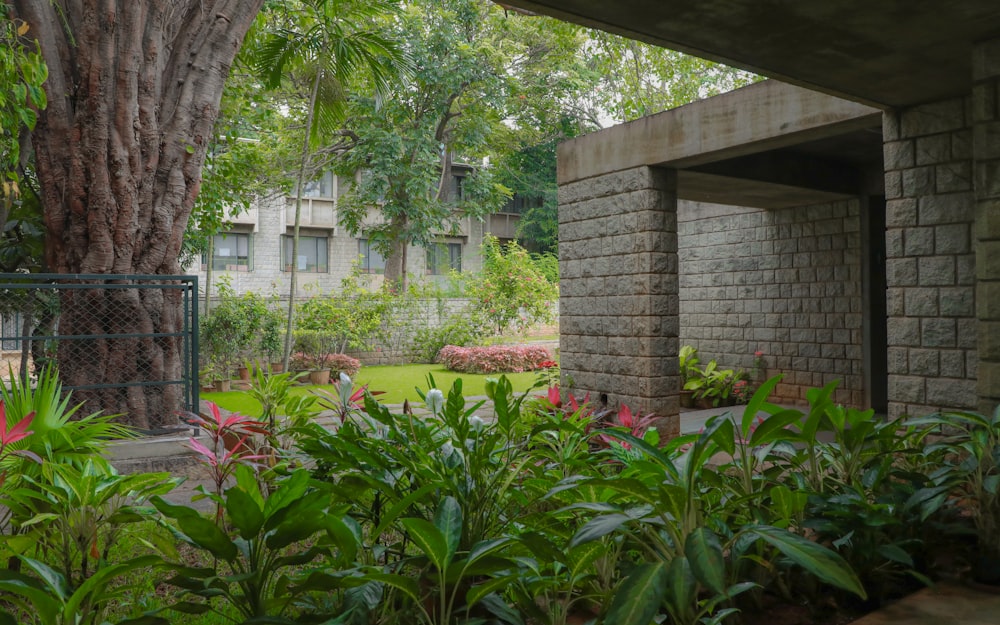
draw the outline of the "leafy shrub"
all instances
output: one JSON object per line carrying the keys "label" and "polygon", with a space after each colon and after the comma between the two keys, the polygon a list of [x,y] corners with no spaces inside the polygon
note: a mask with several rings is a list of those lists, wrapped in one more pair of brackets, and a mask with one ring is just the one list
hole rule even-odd
{"label": "leafy shrub", "polygon": [[[685,382],[683,388],[687,390],[692,390],[694,399],[702,399],[710,401],[713,406],[730,405],[739,395],[744,397],[747,393],[744,370],[736,371],[732,369],[719,369],[714,359],[709,361],[705,368],[700,370],[695,367],[690,368],[694,375]],[[742,381],[743,385],[738,386]]]}
{"label": "leafy shrub", "polygon": [[312,356],[304,352],[299,351],[291,353],[289,361],[289,371],[307,371],[312,370],[315,360]]}
{"label": "leafy shrub", "polygon": [[[215,519],[155,496],[171,487],[161,475],[119,477],[92,462],[39,464],[12,451],[42,434],[42,407],[30,421],[8,401],[6,427],[0,427],[0,468],[12,467],[0,484],[0,500],[15,516],[0,543],[23,569],[0,574],[0,624],[36,622],[93,625],[100,622],[168,624],[162,614],[213,612],[231,621],[368,623],[565,622],[719,624],[740,610],[758,610],[775,598],[818,606],[892,594],[935,571],[933,557],[942,546],[953,563],[959,542],[941,542],[974,525],[968,506],[996,501],[970,501],[976,485],[992,490],[996,441],[998,416],[948,415],[902,421],[873,420],[872,413],[833,405],[834,384],[808,392],[809,410],[785,409],[765,401],[781,378],[763,382],[741,416],[716,415],[700,432],[661,442],[649,416],[581,401],[553,386],[542,398],[516,394],[501,375],[486,386],[493,418],[482,419],[483,403],[466,405],[459,378],[446,396],[429,377],[429,390],[420,393],[429,414],[394,413],[348,381],[317,395],[342,418],[336,431],[306,419],[286,431],[296,438],[295,456],[282,457],[292,446],[244,447],[261,424],[214,410],[204,424],[211,442],[191,445],[213,473],[213,487],[200,493],[216,504]],[[139,556],[107,548],[122,529],[155,513],[141,505],[148,499],[187,550],[182,554],[163,539],[138,541]],[[181,590],[137,606],[134,570],[140,569]],[[307,459],[308,472],[289,462]]]}
{"label": "leafy shrub", "polygon": [[540,367],[541,363],[551,361],[552,355],[546,348],[534,346],[510,346],[502,345],[483,347],[462,347],[447,344],[438,354],[438,361],[451,370],[466,373],[512,373],[535,370]]}
{"label": "leafy shrub", "polygon": [[[341,353],[332,353],[321,350],[302,349],[303,351],[293,352],[290,358],[290,370],[295,371],[315,371],[328,369],[336,373],[342,372],[353,378],[362,366],[359,360]],[[303,348],[303,344],[297,342],[296,347]],[[301,334],[313,334],[296,332],[297,339]]]}
{"label": "leafy shrub", "polygon": [[316,370],[323,369],[330,357],[334,354],[342,351],[342,342],[337,334],[320,330],[298,329],[293,332],[294,340],[295,364],[299,365],[293,367],[290,360],[290,367],[294,370],[299,369]]}
{"label": "leafy shrub", "polygon": [[296,307],[296,330],[324,333],[335,346],[326,353],[345,352],[348,348],[362,349],[381,338],[393,296],[387,289],[372,292],[362,283],[359,271],[356,266],[352,273],[341,281],[340,290],[318,295],[300,303]]}
{"label": "leafy shrub", "polygon": [[358,359],[342,354],[331,354],[327,361],[331,370],[336,374],[343,373],[352,379],[356,376],[362,365]]}
{"label": "leafy shrub", "polygon": [[484,270],[467,284],[467,291],[473,300],[476,309],[490,325],[496,334],[501,335],[511,330],[522,331],[533,325],[552,321],[554,314],[552,303],[558,298],[558,289],[537,268],[526,251],[512,241],[503,248],[495,237],[486,236],[482,248]]}
{"label": "leafy shrub", "polygon": [[414,340],[415,358],[420,362],[434,362],[442,348],[448,345],[467,347],[482,344],[485,328],[476,315],[470,314],[461,314],[450,318],[446,323],[438,327],[417,329]]}
{"label": "leafy shrub", "polygon": [[559,273],[558,256],[550,252],[531,254],[531,259],[537,271],[543,275],[551,284],[559,284]]}

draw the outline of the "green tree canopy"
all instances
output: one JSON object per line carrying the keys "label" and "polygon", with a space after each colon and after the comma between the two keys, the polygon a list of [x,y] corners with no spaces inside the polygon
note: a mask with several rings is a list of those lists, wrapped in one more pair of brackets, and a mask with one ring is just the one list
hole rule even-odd
{"label": "green tree canopy", "polygon": [[[348,96],[354,86],[364,81],[378,98],[388,93],[392,83],[396,83],[409,69],[408,60],[391,37],[384,37],[377,24],[390,13],[394,13],[397,3],[392,0],[302,0],[281,6],[277,19],[270,19],[266,11],[259,21],[266,25],[244,56],[268,89],[278,89],[290,83],[291,102],[301,111],[304,123],[296,182],[296,193],[292,256],[298,256],[302,195],[311,170],[315,171],[315,155],[325,153],[319,148],[321,139],[335,133],[344,117]],[[283,365],[288,366],[292,344],[297,284],[297,265],[293,263],[289,277],[289,300]],[[296,98],[296,92],[305,96]]]}
{"label": "green tree canopy", "polygon": [[[502,114],[505,93],[504,56],[495,44],[497,7],[475,0],[421,0],[407,4],[399,18],[387,26],[388,36],[400,42],[415,66],[412,78],[394,88],[387,98],[361,96],[352,100],[346,127],[357,139],[338,164],[339,174],[358,177],[355,185],[340,207],[342,223],[353,233],[365,233],[387,258],[386,281],[406,283],[406,247],[412,243],[427,245],[435,235],[457,228],[456,216],[480,217],[498,209],[507,191],[493,183],[491,172],[482,166],[483,158],[489,155]],[[455,161],[479,165],[465,180],[460,193],[450,185]],[[378,206],[382,220],[372,224],[369,209]]]}
{"label": "green tree canopy", "polygon": [[30,35],[30,29],[27,23],[11,18],[7,4],[0,4],[0,85],[5,85],[0,91],[0,205],[2,209],[1,230],[12,204],[20,195],[20,173],[25,163],[26,155],[22,153],[21,145],[26,141],[27,133],[34,129],[37,119],[37,109],[44,109],[48,100],[42,86],[47,76],[47,68]]}

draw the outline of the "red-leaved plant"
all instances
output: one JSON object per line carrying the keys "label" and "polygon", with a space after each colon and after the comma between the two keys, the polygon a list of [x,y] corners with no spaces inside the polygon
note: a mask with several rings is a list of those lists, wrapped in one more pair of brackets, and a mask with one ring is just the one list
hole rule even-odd
{"label": "red-leaved plant", "polygon": [[270,435],[269,431],[264,423],[236,413],[226,416],[222,415],[218,405],[208,401],[210,416],[188,414],[188,422],[201,428],[208,434],[210,444],[206,446],[193,437],[189,441],[189,448],[194,451],[198,460],[210,470],[214,489],[213,493],[203,493],[212,498],[216,505],[216,520],[221,521],[224,501],[222,495],[224,486],[237,467],[242,464],[257,468],[267,455],[254,453],[248,443],[252,434]]}
{"label": "red-leaved plant", "polygon": [[554,416],[560,416],[564,420],[572,420],[585,422],[585,430],[588,435],[601,419],[602,415],[598,414],[590,404],[590,396],[588,392],[580,402],[572,393],[567,393],[567,398],[563,402],[562,391],[557,383],[548,388],[546,396],[538,398],[542,401],[545,411]]}
{"label": "red-leaved plant", "polygon": [[[0,463],[8,456],[18,456],[30,459],[40,464],[43,460],[35,453],[25,449],[11,449],[10,446],[30,436],[33,432],[28,430],[35,416],[34,410],[28,414],[16,424],[9,425],[7,420],[5,404],[0,400]],[[6,467],[0,473],[0,487],[5,483],[7,475]]]}
{"label": "red-leaved plant", "polygon": [[[608,427],[623,427],[629,430],[629,433],[637,438],[643,438],[645,434],[653,425],[657,417],[655,414],[649,414],[639,417],[634,415],[629,407],[623,404],[615,417],[615,420],[607,423]],[[610,445],[612,441],[616,442],[626,449],[631,449],[631,445],[627,442],[611,438],[604,434],[599,434],[598,437],[605,445]]]}
{"label": "red-leaved plant", "polygon": [[581,410],[581,408],[589,406],[590,398],[589,393],[583,398],[582,402],[578,402],[575,396],[571,394],[567,394],[567,400],[564,407],[562,399],[562,392],[558,384],[549,387],[546,398],[554,410],[562,410],[567,416],[575,413]]}
{"label": "red-leaved plant", "polygon": [[551,354],[545,347],[520,345],[499,345],[484,347],[463,347],[448,345],[439,350],[437,361],[451,370],[466,373],[486,374],[497,373],[513,373],[536,370],[542,367],[543,363],[553,363]]}

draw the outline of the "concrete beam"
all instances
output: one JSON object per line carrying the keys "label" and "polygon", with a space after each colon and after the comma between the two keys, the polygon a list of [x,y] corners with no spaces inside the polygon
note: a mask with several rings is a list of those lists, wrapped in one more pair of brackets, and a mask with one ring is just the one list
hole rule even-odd
{"label": "concrete beam", "polygon": [[645,166],[666,166],[683,169],[789,146],[804,142],[838,135],[881,123],[882,112],[874,108],[775,81],[765,81],[748,87],[564,142],[558,149],[558,181],[560,185],[604,174]]}
{"label": "concrete beam", "polygon": [[768,209],[777,209],[815,205],[857,197],[857,193],[842,193],[812,189],[798,185],[776,183],[687,170],[678,170],[678,198],[684,200],[733,206],[741,206]]}
{"label": "concrete beam", "polygon": [[851,165],[833,162],[809,155],[785,151],[772,151],[709,164],[691,169],[696,172],[747,180],[751,180],[829,192],[836,194],[856,195],[863,184],[863,177],[860,171]]}
{"label": "concrete beam", "polygon": [[975,43],[994,37],[1000,30],[1000,5],[994,0],[965,0],[959,3],[943,3],[930,0],[800,0],[793,2],[761,2],[752,0],[547,0],[503,0],[508,4],[701,57],[850,99],[890,107],[905,107],[967,94],[971,86],[970,51]]}

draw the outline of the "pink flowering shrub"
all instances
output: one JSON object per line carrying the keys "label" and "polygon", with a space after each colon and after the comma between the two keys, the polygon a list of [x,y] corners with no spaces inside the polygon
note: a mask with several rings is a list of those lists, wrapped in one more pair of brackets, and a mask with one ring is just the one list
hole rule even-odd
{"label": "pink flowering shrub", "polygon": [[335,376],[341,372],[346,373],[349,377],[354,378],[362,366],[359,360],[341,353],[321,355],[315,355],[303,352],[296,352],[291,355],[289,367],[291,371],[307,371],[330,370]]}
{"label": "pink flowering shrub", "polygon": [[326,363],[331,371],[335,374],[344,373],[349,377],[353,379],[357,374],[362,366],[359,360],[341,353],[327,355]]}
{"label": "pink flowering shrub", "polygon": [[482,347],[462,347],[447,345],[438,352],[437,361],[453,371],[482,374],[493,373],[515,373],[535,370],[552,360],[552,355],[545,347],[516,345],[501,345]]}

